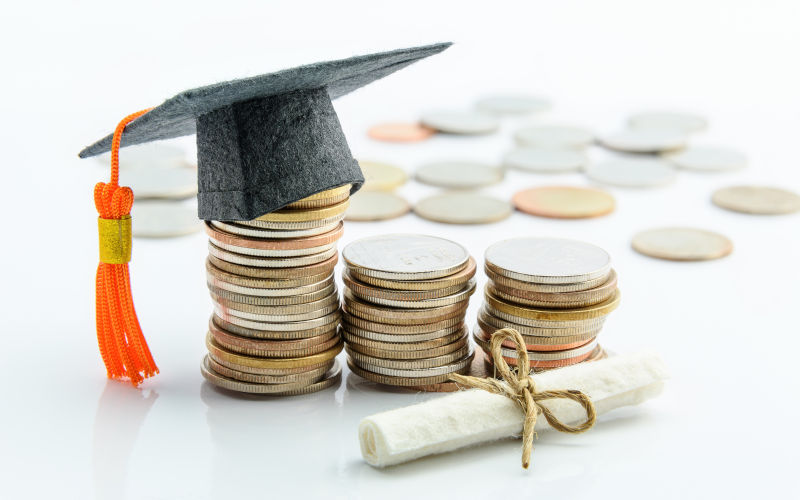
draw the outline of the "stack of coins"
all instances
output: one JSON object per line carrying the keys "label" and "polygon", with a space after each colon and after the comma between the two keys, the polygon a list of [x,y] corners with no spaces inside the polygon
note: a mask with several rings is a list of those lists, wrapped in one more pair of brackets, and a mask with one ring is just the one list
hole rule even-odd
{"label": "stack of coins", "polygon": [[202,374],[212,384],[234,391],[278,395],[290,395],[314,392],[338,384],[342,372],[334,357],[342,350],[342,341],[337,329],[341,316],[339,298],[334,279],[334,267],[338,259],[337,241],[343,234],[342,220],[349,201],[350,184],[313,195],[251,221],[224,222],[208,221],[205,228],[209,238],[209,256],[206,264],[207,281],[214,307],[206,340],[208,355],[203,359]]}
{"label": "stack of coins", "polygon": [[441,238],[421,235],[395,234],[365,238],[347,245],[342,253],[346,266],[342,276],[345,285],[343,319],[341,330],[345,340],[349,366],[354,373],[369,380],[383,384],[436,390],[435,385],[446,382],[451,373],[467,373],[474,354],[469,343],[468,327],[463,323],[468,301],[475,289],[475,261],[461,245]]}
{"label": "stack of coins", "polygon": [[[485,302],[479,314],[473,337],[486,353],[490,354],[489,342],[493,331],[504,328],[514,328],[525,338],[532,370],[540,370],[565,366],[606,357],[596,339],[607,315],[617,307],[620,299],[616,273],[611,267],[609,255],[599,247],[583,242],[559,239],[518,238],[499,242],[489,247],[485,254],[485,270],[489,279],[485,291]],[[517,358],[514,346],[510,343],[504,351],[504,357],[509,364],[516,365]]]}

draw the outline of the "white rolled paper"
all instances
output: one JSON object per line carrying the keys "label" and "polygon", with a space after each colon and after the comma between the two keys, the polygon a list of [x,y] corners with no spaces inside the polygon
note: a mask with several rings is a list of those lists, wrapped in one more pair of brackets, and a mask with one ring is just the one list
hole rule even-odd
{"label": "white rolled paper", "polygon": [[[373,415],[362,420],[359,426],[359,438],[363,459],[372,466],[383,467],[399,464],[429,455],[447,452],[480,443],[520,435],[522,431],[523,411],[508,397],[476,389],[469,389],[418,404]],[[636,353],[616,356],[595,362],[582,363],[534,375],[537,391],[571,389],[580,390],[591,398],[599,415],[620,407],[639,404],[660,394],[667,376],[666,366],[657,355],[650,353]],[[541,402],[564,424],[576,424],[586,419],[585,410],[579,405],[566,399],[554,399]],[[543,416],[537,420],[535,428],[539,431],[549,426]]]}

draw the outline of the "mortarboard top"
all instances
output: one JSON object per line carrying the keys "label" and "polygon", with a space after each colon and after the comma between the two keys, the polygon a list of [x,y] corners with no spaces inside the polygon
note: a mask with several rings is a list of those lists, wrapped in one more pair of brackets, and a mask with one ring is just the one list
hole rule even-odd
{"label": "mortarboard top", "polygon": [[[364,180],[357,162],[352,157],[331,101],[420,60],[445,50],[451,43],[442,43],[307,65],[249,78],[219,83],[182,92],[128,124],[122,137],[122,147],[197,133],[198,177],[198,216],[206,220],[250,220],[323,190],[352,183],[352,193],[359,189]],[[94,156],[111,150],[112,134],[79,152],[81,158]]]}

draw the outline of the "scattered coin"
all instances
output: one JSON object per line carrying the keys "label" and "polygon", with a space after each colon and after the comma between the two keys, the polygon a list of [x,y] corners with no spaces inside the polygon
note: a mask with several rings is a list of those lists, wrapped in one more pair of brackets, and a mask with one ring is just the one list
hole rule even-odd
{"label": "scattered coin", "polygon": [[514,194],[512,201],[516,208],[521,211],[532,215],[555,218],[586,218],[602,216],[613,212],[615,205],[615,200],[609,193],[596,189],[565,186],[547,186],[523,190]]}
{"label": "scattered coin", "polygon": [[651,187],[662,186],[675,181],[676,171],[666,162],[660,159],[640,158],[618,158],[589,166],[586,170],[586,175],[592,180],[599,183],[623,187]]}
{"label": "scattered coin", "polygon": [[800,195],[790,191],[779,188],[762,186],[734,186],[717,190],[712,197],[713,203],[722,208],[742,213],[768,215],[787,214],[800,211]]}
{"label": "scattered coin", "polygon": [[688,113],[657,111],[649,111],[640,113],[630,117],[628,123],[631,128],[640,129],[672,130],[683,133],[691,133],[703,130],[707,128],[708,124],[706,119],[700,116]]}
{"label": "scattered coin", "polygon": [[524,147],[533,147],[543,149],[567,149],[582,150],[591,145],[594,141],[594,134],[590,131],[580,127],[552,125],[544,125],[525,128],[516,132],[515,137],[517,144]]}
{"label": "scattered coin", "polygon": [[365,182],[360,190],[373,191],[371,190],[384,191],[392,191],[406,182],[407,176],[404,170],[396,166],[384,163],[375,162],[371,161],[359,160],[360,167],[365,178]]}
{"label": "scattered coin", "polygon": [[600,138],[600,143],[607,148],[618,151],[632,153],[659,153],[683,149],[687,143],[687,135],[683,132],[670,129],[648,128],[638,129],[625,130],[605,136]]}
{"label": "scattered coin", "polygon": [[578,171],[584,168],[588,164],[588,159],[582,152],[571,150],[545,149],[527,147],[516,149],[507,154],[504,158],[504,166],[523,171],[542,173],[557,173]]}
{"label": "scattered coin", "polygon": [[693,146],[679,152],[665,155],[667,160],[677,167],[682,169],[704,171],[726,171],[737,170],[745,168],[747,164],[747,159],[746,155],[738,151],[722,148]]}
{"label": "scattered coin", "polygon": [[425,140],[433,136],[436,132],[435,130],[418,123],[412,123],[392,122],[378,124],[370,128],[368,132],[369,137],[376,140],[391,142],[417,142]]}
{"label": "scattered coin", "polygon": [[414,208],[414,212],[421,217],[433,221],[454,224],[480,224],[500,221],[510,216],[512,209],[511,204],[504,200],[472,192],[446,192],[420,200]]}
{"label": "scattered coin", "polygon": [[165,238],[181,236],[198,232],[202,229],[203,225],[197,216],[196,207],[192,205],[174,201],[159,201],[155,200],[145,201],[137,199],[132,208],[131,215],[132,233],[133,237],[152,238]]}
{"label": "scattered coin", "polygon": [[495,115],[520,115],[545,111],[551,108],[551,103],[547,100],[536,97],[520,95],[498,95],[496,96],[487,96],[477,101],[476,107],[479,111]]}
{"label": "scattered coin", "polygon": [[717,259],[725,256],[731,253],[733,249],[733,243],[727,238],[719,234],[704,230],[692,228],[660,228],[641,232],[635,235],[632,242],[634,250],[648,256],[667,260],[686,261],[695,261]]}
{"label": "scattered coin", "polygon": [[489,134],[498,130],[500,125],[498,119],[479,112],[447,110],[439,110],[425,113],[422,117],[421,121],[423,125],[445,133],[464,135],[476,135]]}
{"label": "scattered coin", "polygon": [[380,191],[363,191],[363,189],[350,198],[350,205],[344,218],[349,221],[374,221],[391,219],[399,217],[409,212],[411,207],[405,199],[398,195],[390,192]]}
{"label": "scattered coin", "polygon": [[418,169],[415,174],[417,180],[426,184],[453,189],[472,189],[497,183],[503,180],[504,173],[502,169],[488,164],[466,160],[459,161],[444,161],[425,164]]}

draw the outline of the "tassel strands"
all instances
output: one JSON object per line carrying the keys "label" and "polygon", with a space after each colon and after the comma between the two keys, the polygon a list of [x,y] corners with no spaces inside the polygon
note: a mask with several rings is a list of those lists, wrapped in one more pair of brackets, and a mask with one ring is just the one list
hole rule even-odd
{"label": "tassel strands", "polygon": [[96,276],[96,324],[98,345],[109,378],[129,381],[136,387],[145,379],[159,372],[142,333],[133,303],[128,265],[131,255],[131,223],[130,212],[134,198],[132,190],[128,187],[119,186],[119,151],[122,133],[128,124],[149,110],[144,110],[128,116],[121,121],[114,132],[111,151],[111,178],[109,183],[99,182],[94,189],[94,201],[99,214],[98,223],[100,260]]}

